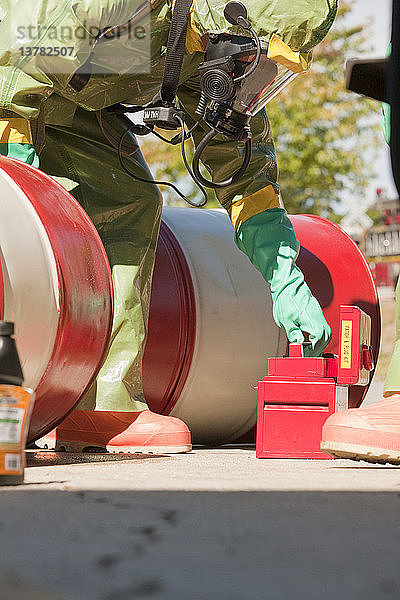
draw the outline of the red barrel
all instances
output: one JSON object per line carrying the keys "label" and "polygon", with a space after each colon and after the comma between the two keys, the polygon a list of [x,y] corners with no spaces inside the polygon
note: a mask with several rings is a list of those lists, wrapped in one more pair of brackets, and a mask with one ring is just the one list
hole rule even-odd
{"label": "red barrel", "polygon": [[25,378],[25,385],[36,390],[36,397],[28,439],[33,441],[45,434],[58,424],[75,405],[97,373],[106,351],[112,325],[112,287],[110,270],[102,244],[92,223],[73,197],[49,176],[20,162],[0,157],[0,198],[1,280],[2,318],[15,322],[17,343]]}
{"label": "red barrel", "polygon": [[[297,263],[304,273],[307,281],[313,293],[318,299],[323,309],[326,318],[332,328],[333,338],[326,351],[338,354],[339,344],[339,309],[340,305],[358,306],[371,317],[372,329],[372,345],[376,362],[379,354],[381,325],[379,301],[375,284],[368,264],[363,254],[353,240],[337,225],[323,218],[313,215],[299,215],[290,217],[294,226],[301,248]],[[349,407],[359,407],[370,386],[352,386],[349,391]]]}
{"label": "red barrel", "polygon": [[[195,442],[217,444],[236,440],[253,427],[256,420],[256,394],[251,387],[265,374],[265,356],[282,355],[286,350],[286,338],[273,321],[270,296],[262,277],[234,244],[232,226],[225,212],[215,211],[168,208],[164,213],[158,249],[150,313],[149,335],[144,358],[144,381],[146,398],[154,411],[179,417],[190,426]],[[341,304],[360,306],[372,318],[373,348],[377,358],[380,338],[380,315],[377,291],[367,262],[356,244],[340,227],[325,219],[311,215],[291,216],[301,247],[298,262],[311,289],[320,302],[326,317],[332,328],[333,336],[327,351],[337,353],[339,340],[339,308]],[[359,406],[368,388],[354,386],[350,392],[350,406]]]}

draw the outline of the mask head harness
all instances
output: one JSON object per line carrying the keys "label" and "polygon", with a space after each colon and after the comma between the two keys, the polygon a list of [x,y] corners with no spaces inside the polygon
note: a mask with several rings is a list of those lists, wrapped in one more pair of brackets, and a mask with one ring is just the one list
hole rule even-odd
{"label": "mask head harness", "polygon": [[[153,133],[166,142],[181,145],[182,157],[189,174],[203,193],[205,201],[195,206],[203,206],[207,200],[206,187],[217,189],[228,186],[240,179],[247,169],[251,158],[252,148],[250,122],[252,116],[261,110],[272,96],[268,91],[278,75],[278,68],[275,62],[267,58],[268,44],[260,40],[249,20],[246,6],[238,0],[232,0],[225,6],[224,16],[230,24],[240,27],[250,34],[246,36],[231,34],[209,34],[204,61],[199,67],[201,93],[196,113],[198,120],[190,130],[185,129],[185,112],[176,105],[176,94],[184,56],[189,15],[193,0],[176,0],[169,33],[162,85],[160,91],[150,104],[144,107],[140,106],[119,105],[109,108],[114,112],[143,112],[142,125],[134,125],[128,130],[140,135]],[[245,145],[244,158],[241,166],[229,179],[219,182],[214,182],[205,178],[200,171],[201,154],[218,133]],[[210,129],[195,149],[192,166],[188,162],[185,152],[185,142],[200,122],[204,121]],[[172,140],[167,140],[154,129],[181,130]],[[122,162],[122,152],[118,152],[124,169],[139,180]],[[174,185],[169,183],[183,199],[188,200]],[[163,183],[148,180],[149,183]]]}

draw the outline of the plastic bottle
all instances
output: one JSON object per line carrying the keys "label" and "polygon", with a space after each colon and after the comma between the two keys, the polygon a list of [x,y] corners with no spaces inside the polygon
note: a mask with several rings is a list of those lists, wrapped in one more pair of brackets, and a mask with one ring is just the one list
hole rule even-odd
{"label": "plastic bottle", "polygon": [[25,455],[25,445],[33,402],[33,392],[23,387],[23,375],[14,337],[14,324],[10,322],[0,321],[0,485],[14,485],[22,483],[24,479]]}

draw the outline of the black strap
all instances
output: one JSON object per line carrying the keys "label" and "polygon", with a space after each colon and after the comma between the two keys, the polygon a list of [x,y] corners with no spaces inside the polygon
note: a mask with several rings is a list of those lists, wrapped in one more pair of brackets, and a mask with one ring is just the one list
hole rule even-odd
{"label": "black strap", "polygon": [[193,0],[175,0],[175,4],[171,21],[169,32],[162,85],[161,88],[161,97],[163,101],[170,103],[174,102],[181,72],[185,49],[187,31],[190,11]]}
{"label": "black strap", "polygon": [[89,81],[92,73],[92,68],[91,61],[93,57],[93,52],[92,52],[86,62],[77,69],[68,84],[76,93],[82,91]]}

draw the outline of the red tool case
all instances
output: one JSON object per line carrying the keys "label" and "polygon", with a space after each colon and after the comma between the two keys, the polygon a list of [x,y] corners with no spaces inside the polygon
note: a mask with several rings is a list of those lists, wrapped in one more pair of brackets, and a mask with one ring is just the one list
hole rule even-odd
{"label": "red tool case", "polygon": [[323,424],[332,413],[348,407],[348,385],[368,385],[373,363],[370,345],[371,331],[370,317],[359,308],[354,306],[340,306],[340,353],[338,357],[326,356],[315,358],[303,357],[303,348],[301,344],[289,344],[289,357],[267,358],[267,375],[258,384],[257,427],[256,458],[307,458],[330,459],[331,457],[320,450],[321,432]]}

